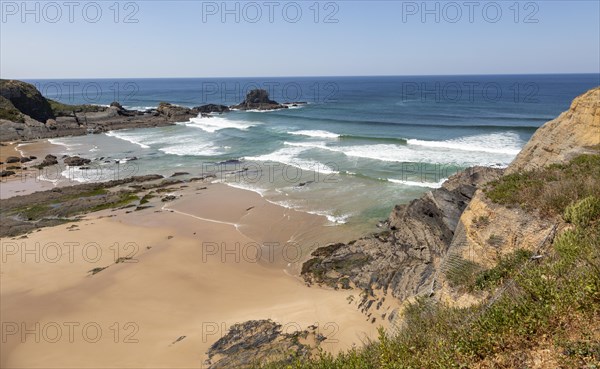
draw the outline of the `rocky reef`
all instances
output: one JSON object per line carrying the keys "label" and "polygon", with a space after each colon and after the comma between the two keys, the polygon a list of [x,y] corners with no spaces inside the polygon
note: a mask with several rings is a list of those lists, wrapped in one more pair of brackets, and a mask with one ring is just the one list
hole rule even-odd
{"label": "rocky reef", "polygon": [[302,102],[285,103],[281,104],[270,99],[267,90],[257,89],[249,91],[244,101],[239,104],[230,107],[218,104],[208,104],[190,108],[176,105],[166,102],[161,102],[156,109],[150,109],[142,111],[125,109],[119,102],[112,102],[110,106],[90,105],[71,105],[47,99],[31,84],[14,80],[0,80],[0,136],[2,141],[12,141],[83,135],[121,129],[154,127],[170,125],[197,117],[210,118],[215,114],[221,114],[236,110],[276,110],[306,104]]}
{"label": "rocky reef", "polygon": [[289,333],[282,332],[282,325],[269,320],[256,320],[233,325],[225,336],[220,339],[211,346],[208,353],[209,358],[206,363],[209,369],[242,368],[251,368],[258,364],[263,364],[267,362],[277,362],[283,365],[299,359],[310,357],[325,337],[316,332],[317,327],[313,326],[306,330]]}
{"label": "rocky reef", "polygon": [[169,125],[198,116],[201,107],[192,109],[162,102],[157,108],[143,111],[125,109],[119,102],[113,102],[110,106],[86,105],[70,105],[44,98],[34,85],[14,80],[0,80],[0,136],[2,141],[10,141],[82,135],[120,129],[153,127]]}

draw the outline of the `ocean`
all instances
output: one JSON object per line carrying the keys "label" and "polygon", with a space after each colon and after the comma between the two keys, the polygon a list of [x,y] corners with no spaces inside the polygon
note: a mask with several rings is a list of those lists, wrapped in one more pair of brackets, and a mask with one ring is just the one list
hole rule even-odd
{"label": "ocean", "polygon": [[89,170],[66,169],[62,174],[78,182],[115,179],[114,161],[126,164],[118,176],[157,173],[168,176],[176,172],[189,172],[191,176],[215,174],[214,180],[257,192],[269,201],[291,208],[325,216],[332,226],[370,229],[380,220],[386,218],[395,204],[405,203],[436,187],[456,171],[475,165],[505,167],[511,162],[538,127],[567,110],[574,97],[600,84],[600,77],[596,74],[562,75],[375,77],[238,78],[174,79],[30,80],[46,97],[70,104],[109,104],[116,100],[127,108],[144,109],[156,107],[161,101],[191,107],[209,103],[232,105],[242,101],[247,90],[264,87],[277,102],[306,102],[290,109],[266,112],[235,111],[210,118],[196,118],[167,127],[113,131],[105,134],[51,139],[52,143],[61,145],[64,154],[96,159]]}

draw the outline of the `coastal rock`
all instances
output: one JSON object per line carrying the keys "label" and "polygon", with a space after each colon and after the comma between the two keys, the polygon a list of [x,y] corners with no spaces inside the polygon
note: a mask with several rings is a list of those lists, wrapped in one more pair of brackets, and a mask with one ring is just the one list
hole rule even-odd
{"label": "coastal rock", "polygon": [[[7,199],[0,199],[0,237],[11,237],[24,234],[33,230],[72,221],[71,216],[113,206],[119,206],[128,201],[138,201],[133,196],[132,188],[139,183],[148,188],[157,188],[163,185],[157,182],[165,177],[158,175],[147,175],[133,177],[101,183],[88,183],[65,187],[59,187],[49,190],[36,192],[28,195],[11,197]],[[100,190],[113,189],[110,191],[102,191]]]}
{"label": "coastal rock", "polygon": [[212,345],[208,352],[209,359],[206,363],[210,369],[241,368],[239,369],[251,368],[257,363],[265,363],[269,361],[277,361],[283,366],[296,360],[310,357],[324,337],[315,332],[315,327],[302,331],[292,333],[282,332],[282,325],[269,320],[255,320],[233,325],[227,334]]}
{"label": "coastal rock", "polygon": [[40,122],[45,122],[49,119],[55,118],[54,114],[49,103],[37,89],[34,85],[20,81],[14,80],[5,80],[3,78],[0,82],[0,96],[10,101],[15,108],[19,110],[22,114],[26,115]]}
{"label": "coastal rock", "polygon": [[269,94],[266,90],[262,89],[254,89],[249,92],[246,96],[245,100],[239,104],[231,107],[232,109],[245,110],[268,110],[287,109],[288,107],[277,102],[269,99]]}
{"label": "coastal rock", "polygon": [[507,174],[540,168],[551,164],[567,162],[574,157],[585,153],[596,152],[600,151],[600,86],[587,92],[576,98],[572,103],[569,110],[563,113],[557,118],[545,124],[537,130],[530,140],[507,169]]}
{"label": "coastal rock", "polygon": [[10,170],[2,170],[0,173],[0,177],[4,178],[5,177],[10,176],[15,174],[15,172]]}
{"label": "coastal rock", "polygon": [[199,112],[204,114],[217,113],[221,114],[222,113],[229,112],[230,110],[228,106],[215,104],[206,104],[208,105],[203,105],[195,108],[193,108]]}
{"label": "coastal rock", "polygon": [[6,158],[6,163],[10,164],[11,163],[16,163],[20,162],[20,158],[18,157],[12,156],[10,156]]}
{"label": "coastal rock", "polygon": [[36,166],[36,167],[40,169],[48,166],[57,165],[58,163],[57,157],[53,155],[49,154],[48,154],[40,164]]}
{"label": "coastal rock", "polygon": [[195,117],[199,114],[197,110],[179,106],[164,102],[161,102],[157,109],[158,113],[163,116],[169,121],[174,122],[186,121],[193,117]]}
{"label": "coastal rock", "polygon": [[78,156],[74,156],[72,157],[68,157],[63,160],[63,162],[69,166],[82,166],[90,163],[92,161],[89,159],[82,158]]}
{"label": "coastal rock", "polygon": [[474,167],[450,177],[440,188],[429,192],[408,204],[396,206],[386,223],[388,230],[345,244],[336,244],[317,249],[303,265],[301,274],[307,283],[323,284],[332,287],[345,289],[354,287],[366,290],[381,290],[401,300],[416,295],[430,293],[440,263],[450,245],[461,214],[479,187],[491,180],[499,178],[503,170],[481,167]]}
{"label": "coastal rock", "polygon": [[[2,93],[0,97],[0,140],[7,141],[27,140],[102,133],[113,130],[123,129],[156,127],[172,125],[176,122],[186,121],[201,114],[197,108],[191,109],[162,102],[158,108],[144,111],[130,110],[125,109],[119,102],[113,102],[109,107],[97,105],[70,105],[44,98],[32,85],[18,81],[0,80]],[[206,109],[218,111],[225,109],[220,106],[216,106]]]}

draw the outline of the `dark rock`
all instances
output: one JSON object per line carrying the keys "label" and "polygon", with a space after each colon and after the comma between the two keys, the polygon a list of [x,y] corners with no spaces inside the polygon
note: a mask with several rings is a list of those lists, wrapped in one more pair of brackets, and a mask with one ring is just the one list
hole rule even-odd
{"label": "dark rock", "polygon": [[71,157],[67,157],[63,162],[69,166],[82,166],[90,163],[92,161],[89,159],[82,158],[78,156],[75,156]]}
{"label": "dark rock", "polygon": [[[208,351],[209,358],[207,364],[209,369],[239,368],[241,369],[252,368],[254,363],[263,363],[274,361],[280,363],[282,367],[299,359],[308,359],[317,348],[320,343],[327,338],[312,331],[306,330],[292,333],[282,332],[282,325],[269,320],[256,320],[233,325],[226,335],[213,344]],[[315,348],[300,342],[301,338],[309,342],[311,337],[316,344]],[[215,357],[219,358],[215,363],[211,363]]]}
{"label": "dark rock", "polygon": [[164,197],[160,200],[163,202],[168,202],[173,201],[177,199],[177,196],[173,195],[169,195]]}
{"label": "dark rock", "polygon": [[7,156],[6,163],[16,163],[20,162],[20,158],[18,157],[13,156],[9,156],[8,158]]}
{"label": "dark rock", "polygon": [[269,94],[266,90],[262,89],[255,89],[248,92],[244,101],[237,105],[232,106],[233,109],[246,110],[266,110],[287,109],[288,107],[277,102],[269,99]]}
{"label": "dark rock", "polygon": [[2,79],[0,82],[0,96],[10,101],[14,107],[24,114],[39,122],[44,123],[49,119],[54,119],[55,117],[53,112],[49,103],[37,89],[34,85],[20,81],[14,80],[6,80]]}
{"label": "dark rock", "polygon": [[0,177],[5,177],[10,176],[15,174],[15,172],[10,170],[4,170],[0,172]]}
{"label": "dark rock", "polygon": [[166,117],[167,120],[174,122],[182,121],[186,121],[193,117],[195,117],[199,114],[197,110],[179,106],[164,102],[161,102],[158,107],[157,110],[160,115]]}
{"label": "dark rock", "polygon": [[172,176],[171,174],[171,178],[174,177],[186,175],[187,175],[191,174],[187,172],[178,172],[174,173]]}
{"label": "dark rock", "polygon": [[448,179],[441,188],[432,191],[406,205],[396,205],[386,223],[388,230],[345,244],[336,244],[319,248],[312,253],[313,257],[303,264],[301,273],[306,282],[322,284],[337,288],[346,288],[349,280],[358,288],[365,290],[377,289],[389,292],[400,300],[423,293],[428,293],[433,287],[433,282],[441,260],[450,246],[461,215],[479,186],[500,176],[502,171],[498,169],[476,167],[461,172]]}
{"label": "dark rock", "polygon": [[58,163],[57,157],[49,154],[50,155],[46,155],[45,159],[40,164],[36,166],[37,168],[41,169],[48,166],[57,165]]}
{"label": "dark rock", "polygon": [[206,104],[208,105],[204,105],[194,108],[199,112],[204,114],[217,113],[222,113],[229,112],[230,110],[229,106],[214,104]]}
{"label": "dark rock", "polygon": [[31,161],[33,159],[31,159],[27,157],[22,157],[21,159],[20,157],[20,162],[22,163],[26,163]]}

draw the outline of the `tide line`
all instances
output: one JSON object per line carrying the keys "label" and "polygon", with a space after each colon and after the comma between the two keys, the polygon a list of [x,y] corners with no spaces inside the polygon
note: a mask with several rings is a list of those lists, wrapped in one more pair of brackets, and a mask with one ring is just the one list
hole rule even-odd
{"label": "tide line", "polygon": [[182,215],[186,216],[191,217],[198,220],[205,221],[213,223],[228,225],[235,227],[235,229],[239,231],[239,224],[221,221],[207,218],[200,217],[195,215],[183,212],[173,209],[169,208],[166,204],[162,206],[161,210],[166,210]]}

